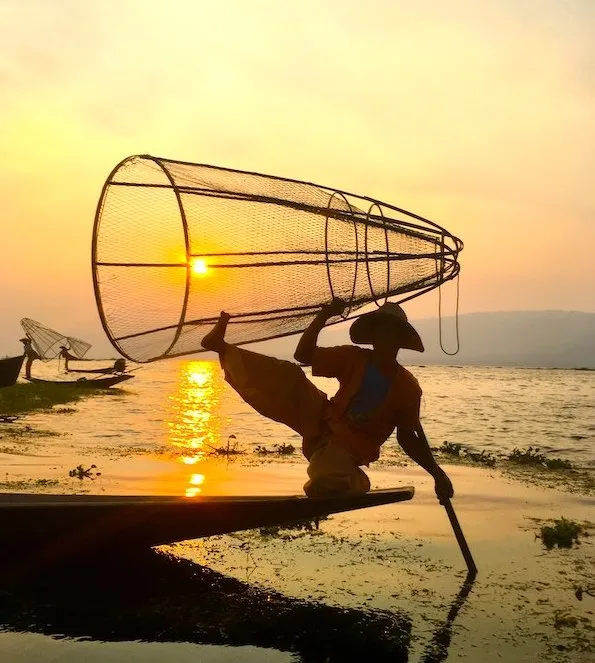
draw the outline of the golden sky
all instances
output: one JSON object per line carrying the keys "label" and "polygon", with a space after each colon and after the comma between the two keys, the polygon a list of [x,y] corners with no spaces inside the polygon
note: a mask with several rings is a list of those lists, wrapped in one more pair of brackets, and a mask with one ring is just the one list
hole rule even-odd
{"label": "golden sky", "polygon": [[[571,309],[595,311],[595,3],[590,0],[366,0],[267,0],[169,0],[0,0],[0,175],[3,327],[0,339],[4,352],[18,349],[19,319],[27,316],[94,341],[102,338],[92,290],[89,249],[95,207],[105,178],[116,163],[130,154],[143,153],[303,179],[375,197],[432,219],[462,238],[461,312],[526,309]],[[407,307],[412,318],[436,315],[436,298],[430,294]],[[450,306],[453,286],[447,286],[446,299]]]}

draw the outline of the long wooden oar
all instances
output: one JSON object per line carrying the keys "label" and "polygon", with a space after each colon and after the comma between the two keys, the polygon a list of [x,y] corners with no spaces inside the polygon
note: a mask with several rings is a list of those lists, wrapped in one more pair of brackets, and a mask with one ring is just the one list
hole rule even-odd
{"label": "long wooden oar", "polygon": [[[443,498],[441,503],[445,508],[455,535],[468,569],[468,579],[474,578],[477,573],[477,568],[461,528],[456,514],[449,498]],[[429,445],[423,429],[420,423],[417,431],[421,439]]]}
{"label": "long wooden oar", "polygon": [[456,514],[449,498],[447,498],[441,502],[444,506],[464,558],[468,569],[468,578],[474,578],[477,573],[477,568],[461,528]]}

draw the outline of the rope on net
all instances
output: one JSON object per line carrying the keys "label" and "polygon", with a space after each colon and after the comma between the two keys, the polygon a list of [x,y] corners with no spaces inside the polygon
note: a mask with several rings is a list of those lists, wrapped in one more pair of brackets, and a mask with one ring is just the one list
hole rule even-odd
{"label": "rope on net", "polygon": [[[460,284],[460,272],[457,272],[456,277],[456,292],[455,315],[455,332],[456,346],[454,351],[447,351],[443,343],[442,292],[443,280],[438,288],[438,319],[439,341],[440,348],[445,355],[454,356],[459,353],[460,347],[459,318]],[[444,274],[444,263],[441,252],[440,257],[438,257],[440,274]],[[444,236],[442,236],[442,244],[444,247]]]}

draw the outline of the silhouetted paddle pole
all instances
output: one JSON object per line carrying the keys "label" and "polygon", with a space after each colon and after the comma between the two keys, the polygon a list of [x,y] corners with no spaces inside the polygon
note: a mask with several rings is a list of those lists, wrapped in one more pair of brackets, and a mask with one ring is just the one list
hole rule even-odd
{"label": "silhouetted paddle pole", "polygon": [[476,576],[477,572],[477,568],[461,528],[456,514],[449,498],[447,498],[442,503],[446,511],[462,553],[468,568],[468,576],[472,578]]}
{"label": "silhouetted paddle pole", "polygon": [[[474,561],[455,512],[449,497],[441,501],[441,503],[445,508],[452,527],[468,569],[468,578],[474,578],[477,573],[477,568]],[[420,423],[417,432],[422,440],[429,444],[424,431]]]}

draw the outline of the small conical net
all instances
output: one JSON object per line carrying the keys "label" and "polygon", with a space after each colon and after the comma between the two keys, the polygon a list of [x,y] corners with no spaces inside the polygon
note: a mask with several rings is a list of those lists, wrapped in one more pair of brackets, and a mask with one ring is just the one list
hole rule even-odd
{"label": "small conical net", "polygon": [[136,155],[121,162],[106,180],[97,211],[93,236],[93,274],[98,309],[107,335],[120,354],[139,362],[200,352],[200,341],[223,309],[232,315],[226,338],[230,343],[243,344],[292,334],[304,330],[322,305],[337,296],[350,303],[344,317],[353,316],[369,302],[402,301],[433,288],[458,274],[461,241],[434,223],[384,203],[313,184],[259,174]]}
{"label": "small conical net", "polygon": [[71,337],[46,327],[33,319],[23,318],[21,324],[27,336],[31,339],[33,347],[41,359],[48,360],[56,358],[60,352],[60,347],[63,346],[69,348],[69,352],[76,357],[81,359],[91,347],[91,344],[75,337]]}

